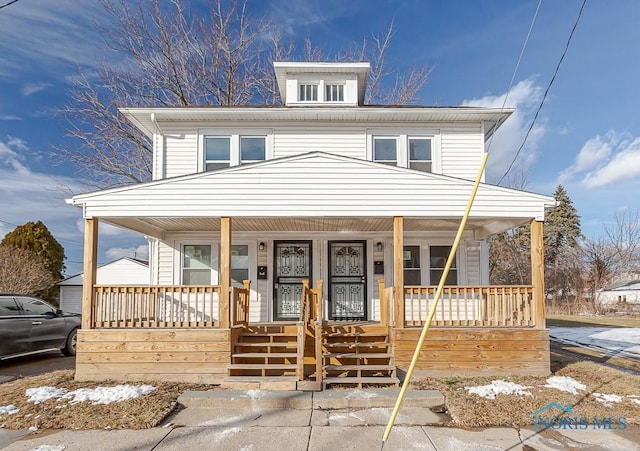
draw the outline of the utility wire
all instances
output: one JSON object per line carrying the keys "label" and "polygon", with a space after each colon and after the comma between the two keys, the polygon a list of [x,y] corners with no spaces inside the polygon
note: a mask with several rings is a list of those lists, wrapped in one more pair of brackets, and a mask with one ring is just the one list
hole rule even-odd
{"label": "utility wire", "polygon": [[543,97],[537,109],[533,119],[526,133],[522,143],[516,153],[507,170],[498,182],[498,186],[508,174],[512,168],[519,155],[526,143],[529,135],[534,125],[543,106],[549,91],[559,71],[559,69],[564,59],[567,52],[573,36],[579,22],[587,0],[583,0],[583,1],[564,49],[560,59],[557,64],[553,75],[545,90]]}
{"label": "utility wire", "polygon": [[[538,13],[542,4],[542,0],[539,0],[538,4],[531,23],[526,37],[524,42],[516,65],[513,72],[506,94],[503,103],[501,107],[501,113],[503,112],[509,96],[511,90],[523,56],[528,43],[528,41],[532,31],[537,18]],[[495,133],[493,133],[487,145],[487,152],[489,152]]]}
{"label": "utility wire", "polygon": [[0,9],[4,8],[13,4],[19,1],[17,0],[13,0],[3,5],[0,5]]}

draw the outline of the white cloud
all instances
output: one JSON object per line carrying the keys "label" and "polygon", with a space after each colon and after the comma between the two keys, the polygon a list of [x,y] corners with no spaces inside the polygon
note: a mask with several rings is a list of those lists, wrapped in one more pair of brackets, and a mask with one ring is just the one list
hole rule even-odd
{"label": "white cloud", "polygon": [[25,96],[29,96],[45,89],[51,86],[51,84],[43,82],[39,82],[37,83],[28,83],[22,86],[21,91],[24,97]]}
{"label": "white cloud", "polygon": [[9,167],[22,176],[26,176],[30,175],[30,171],[22,162],[26,159],[22,153],[27,149],[26,143],[22,140],[18,138],[9,137],[9,141],[5,142],[0,141],[0,165],[4,165]]}
{"label": "white cloud", "polygon": [[0,120],[5,121],[18,121],[22,120],[22,118],[14,115],[6,114],[0,114]]}
{"label": "white cloud", "polygon": [[116,260],[123,257],[127,257],[141,259],[148,259],[149,252],[148,249],[148,245],[144,244],[136,247],[129,247],[125,248],[117,247],[110,248],[105,251],[105,254],[108,260],[111,261]]}
{"label": "white cloud", "polygon": [[[489,151],[490,155],[487,168],[487,181],[495,183],[504,174],[523,141],[531,120],[534,108],[540,101],[542,94],[542,88],[536,84],[534,78],[528,78],[513,86],[506,103],[506,107],[515,107],[516,111],[511,116],[499,129],[490,143]],[[547,130],[545,118],[539,118],[530,133],[526,144],[520,154],[516,163],[525,169],[535,161],[540,142]],[[501,108],[504,102],[506,93],[496,95],[488,95],[484,97],[464,100],[462,105]]]}
{"label": "white cloud", "polygon": [[574,163],[562,172],[559,179],[561,184],[578,178],[582,187],[589,189],[622,183],[640,176],[640,138],[633,137],[625,133],[621,134],[611,130],[604,136],[597,135],[586,142],[581,149],[575,159]]}

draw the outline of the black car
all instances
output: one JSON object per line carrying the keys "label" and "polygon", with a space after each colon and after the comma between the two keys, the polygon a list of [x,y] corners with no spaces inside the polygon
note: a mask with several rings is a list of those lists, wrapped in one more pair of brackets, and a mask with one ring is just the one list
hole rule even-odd
{"label": "black car", "polygon": [[0,360],[17,355],[59,349],[66,355],[76,355],[77,331],[81,325],[81,318],[79,314],[66,313],[53,307],[42,300],[31,296],[14,294],[0,294]]}

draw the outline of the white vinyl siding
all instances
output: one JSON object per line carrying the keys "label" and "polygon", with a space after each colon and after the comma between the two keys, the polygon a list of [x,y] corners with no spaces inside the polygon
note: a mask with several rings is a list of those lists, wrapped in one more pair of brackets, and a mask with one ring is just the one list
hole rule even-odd
{"label": "white vinyl siding", "polygon": [[159,178],[166,178],[195,173],[198,171],[198,142],[196,130],[187,131],[183,130],[164,131],[164,139],[165,147],[163,167],[161,169],[162,176]]}
{"label": "white vinyl siding", "polygon": [[174,269],[173,260],[174,250],[173,246],[163,241],[158,241],[158,285],[168,285],[177,284],[180,282],[174,280]]}
{"label": "white vinyl siding", "polygon": [[441,149],[440,153],[441,165],[441,173],[449,176],[475,180],[484,149],[484,141],[481,124],[477,123],[463,124],[451,125],[441,128]]}
{"label": "white vinyl siding", "polygon": [[466,269],[465,273],[466,277],[465,285],[483,285],[481,278],[481,261],[480,250],[481,242],[468,242],[466,246]]}
{"label": "white vinyl siding", "polygon": [[278,158],[316,151],[320,151],[360,159],[366,159],[366,133],[364,128],[344,128],[334,125],[330,127],[322,127],[286,128],[276,129],[274,133],[274,158]]}

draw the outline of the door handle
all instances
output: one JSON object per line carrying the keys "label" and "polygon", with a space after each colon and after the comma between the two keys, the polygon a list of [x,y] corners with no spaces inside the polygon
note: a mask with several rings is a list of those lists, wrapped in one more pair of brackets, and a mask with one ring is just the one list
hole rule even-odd
{"label": "door handle", "polygon": [[30,324],[35,325],[40,325],[43,323],[39,321],[32,321],[32,323]]}

